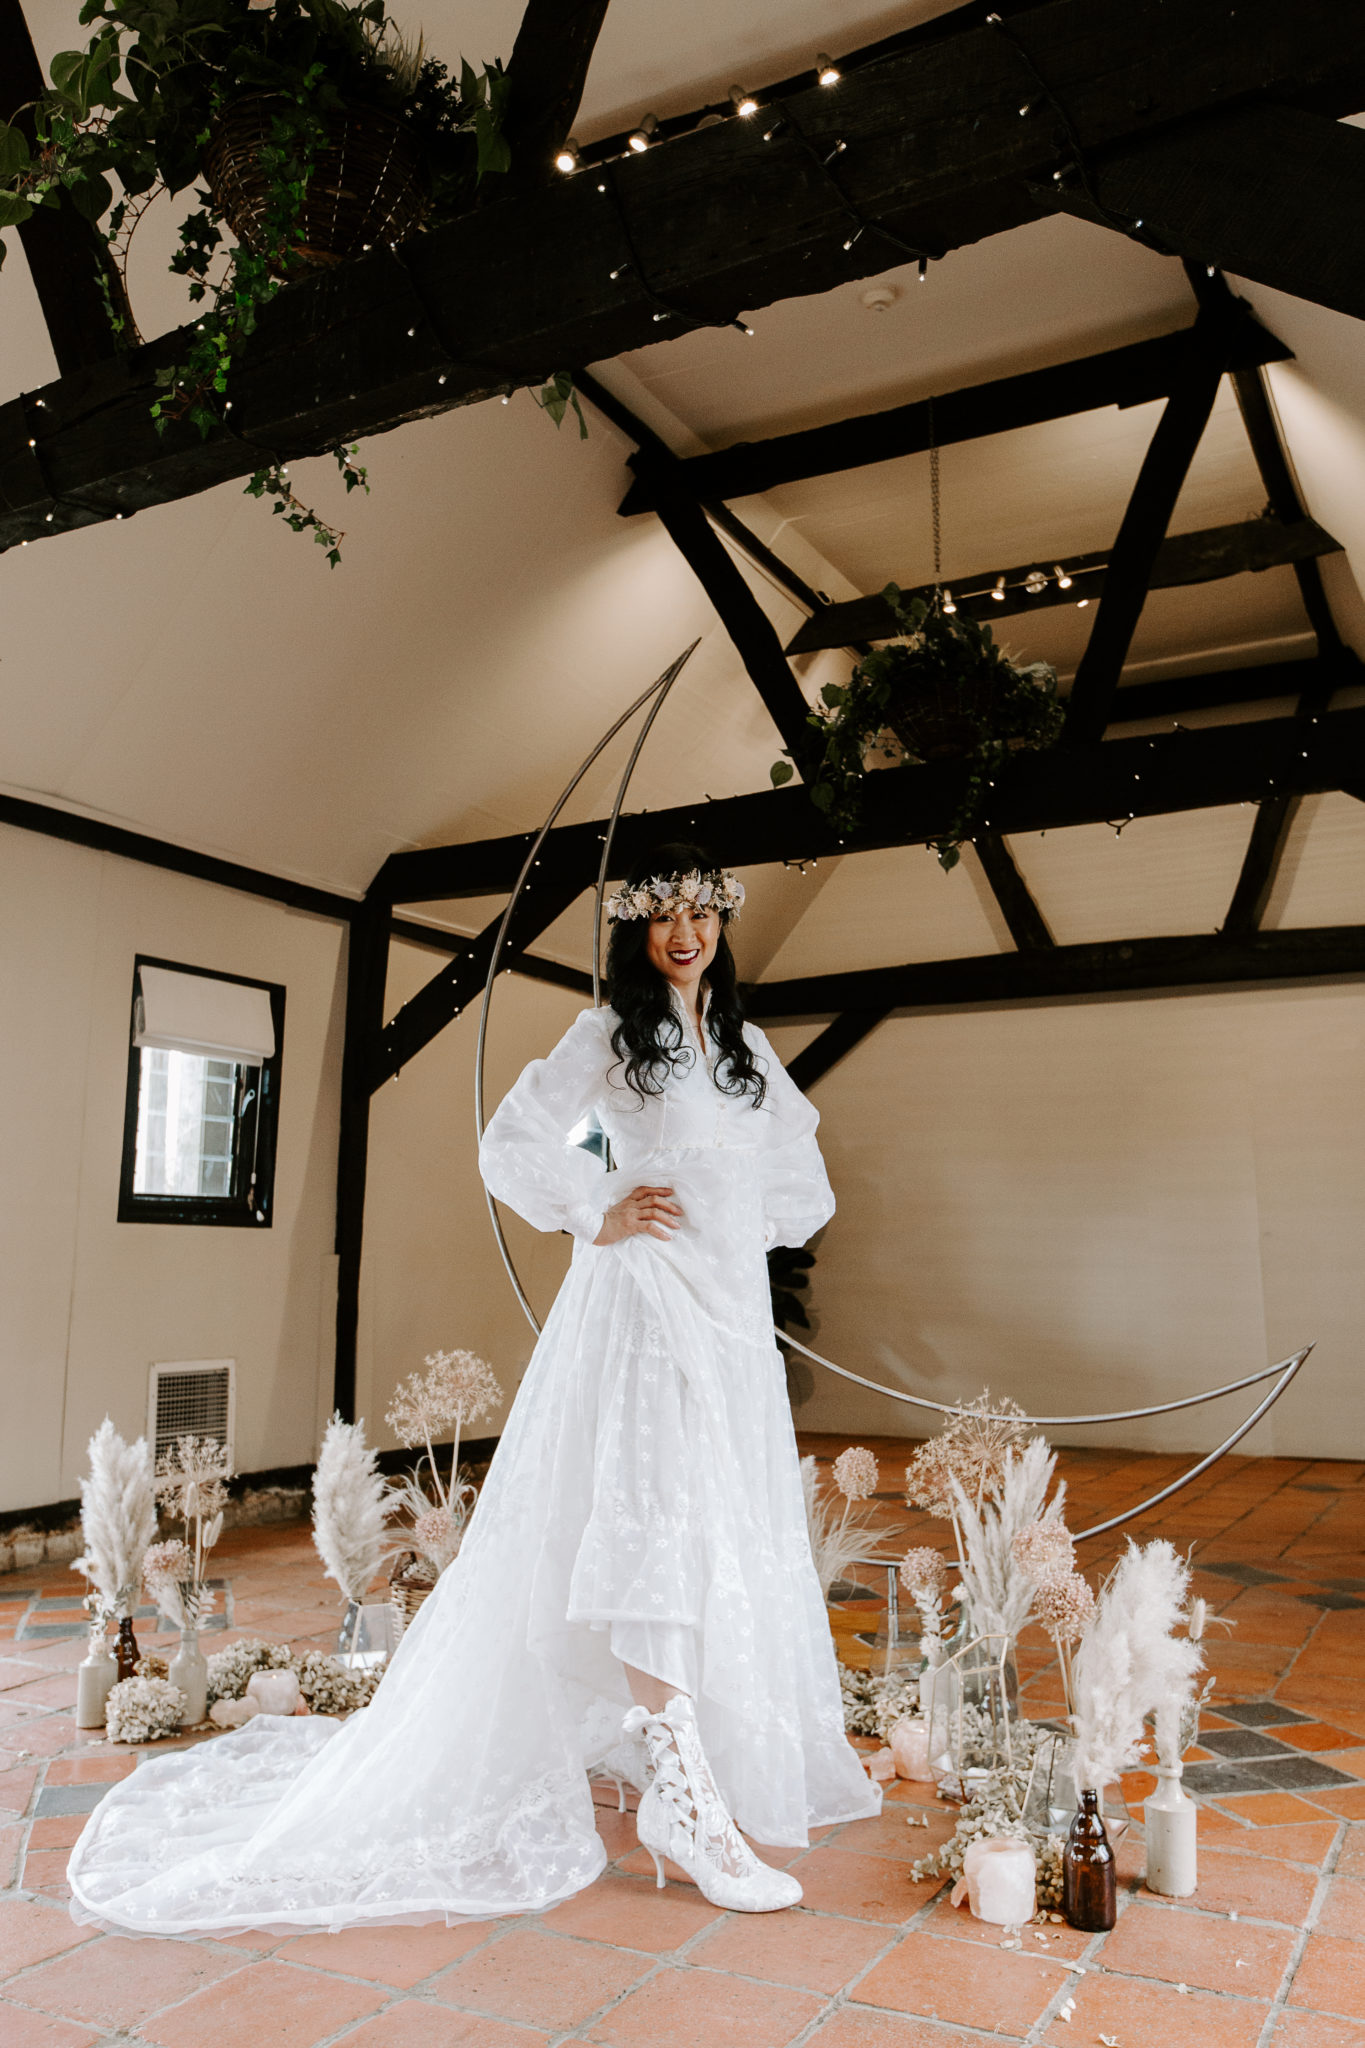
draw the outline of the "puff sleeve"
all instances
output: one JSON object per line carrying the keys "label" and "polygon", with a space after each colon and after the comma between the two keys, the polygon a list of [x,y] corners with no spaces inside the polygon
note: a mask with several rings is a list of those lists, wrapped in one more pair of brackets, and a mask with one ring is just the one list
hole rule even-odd
{"label": "puff sleeve", "polygon": [[569,1133],[603,1095],[610,1056],[605,1010],[584,1010],[547,1058],[529,1063],[486,1127],[479,1153],[480,1170],[488,1191],[541,1231],[566,1230],[588,1243],[598,1235],[608,1203],[606,1170],[601,1160],[569,1140]]}
{"label": "puff sleeve", "polygon": [[745,1025],[746,1039],[765,1063],[767,1094],[758,1114],[761,1120],[760,1159],[767,1248],[777,1244],[800,1248],[835,1212],[835,1203],[816,1138],[819,1114],[789,1077],[763,1032],[751,1025]]}

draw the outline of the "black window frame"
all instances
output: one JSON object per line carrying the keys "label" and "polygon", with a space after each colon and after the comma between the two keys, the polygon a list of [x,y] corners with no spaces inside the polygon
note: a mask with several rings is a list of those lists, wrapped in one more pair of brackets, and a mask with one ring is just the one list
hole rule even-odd
{"label": "black window frame", "polygon": [[[128,1064],[117,1220],[123,1222],[269,1229],[272,1225],[286,991],[284,986],[185,962],[137,954],[134,961],[128,1035]],[[231,1191],[227,1196],[152,1195],[134,1192],[141,1071],[141,1049],[133,1041],[142,967],[154,967],[265,990],[269,996],[275,1036],[275,1053],[261,1064],[253,1100],[235,1114]],[[254,1159],[256,1178],[255,1200],[248,1202],[249,1166]]]}

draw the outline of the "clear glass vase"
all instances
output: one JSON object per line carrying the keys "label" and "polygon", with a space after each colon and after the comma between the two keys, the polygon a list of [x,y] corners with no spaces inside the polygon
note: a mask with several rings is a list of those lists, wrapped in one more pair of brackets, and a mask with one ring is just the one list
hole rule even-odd
{"label": "clear glass vase", "polygon": [[168,1680],[180,1689],[187,1702],[181,1726],[195,1726],[207,1717],[207,1663],[199,1645],[197,1629],[194,1624],[185,1624],[181,1630],[180,1648],[169,1664]]}

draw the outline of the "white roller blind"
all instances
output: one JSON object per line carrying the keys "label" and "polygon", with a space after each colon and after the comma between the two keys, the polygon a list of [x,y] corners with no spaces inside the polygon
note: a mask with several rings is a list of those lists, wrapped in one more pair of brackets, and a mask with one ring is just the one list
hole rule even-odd
{"label": "white roller blind", "polygon": [[268,990],[205,976],[185,974],[171,969],[146,965],[139,970],[140,994],[135,1007],[134,1045],[178,1051],[257,1065],[275,1053],[275,1033]]}

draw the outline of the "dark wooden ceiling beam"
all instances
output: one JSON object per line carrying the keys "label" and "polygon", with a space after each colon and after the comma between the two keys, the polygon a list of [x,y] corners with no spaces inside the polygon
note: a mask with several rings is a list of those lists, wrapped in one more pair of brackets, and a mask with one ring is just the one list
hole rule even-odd
{"label": "dark wooden ceiling beam", "polygon": [[837,1017],[808,1045],[787,1064],[787,1074],[803,1092],[807,1092],[842,1059],[875,1030],[887,1013],[879,1009],[863,1009],[844,1013]]}
{"label": "dark wooden ceiling beam", "polygon": [[973,844],[991,889],[1015,945],[1022,951],[1051,947],[1056,943],[1051,931],[1016,864],[1011,850],[1000,832],[983,830],[976,835]]}
{"label": "dark wooden ceiling beam", "polygon": [[[1167,538],[1159,547],[1149,581],[1150,590],[1181,587],[1302,562],[1341,550],[1341,543],[1309,519],[1300,515],[1292,524],[1271,516]],[[1067,557],[1060,565],[1045,556],[1010,568],[979,571],[946,580],[958,612],[986,622],[1102,598],[1111,549]],[[789,656],[849,645],[853,639],[876,640],[894,637],[900,629],[888,601],[879,595],[834,603],[820,608],[795,634],[785,649]],[[1024,588],[1024,579],[1037,570],[1048,578],[1044,587],[1031,593]],[[924,584],[905,591],[908,598],[932,599],[936,585]],[[1052,571],[1062,565],[1072,584],[1061,588]],[[1001,576],[1006,584],[1001,599],[991,595]]]}
{"label": "dark wooden ceiling beam", "polygon": [[831,91],[812,84],[772,110],[768,130],[738,119],[673,137],[633,160],[483,206],[445,227],[293,285],[268,306],[234,374],[232,427],[200,437],[183,421],[158,438],[149,414],[158,370],[185,358],[185,329],[0,409],[0,548],[193,494],[256,469],[264,454],[291,459],[535,381],[564,366],[595,361],[792,296],[816,294],[903,260],[906,250],[956,247],[1052,210],[1051,172],[1071,159],[1049,117],[1019,118],[1029,65],[1043,75],[1085,154],[1182,122],[1199,122],[1211,101],[1274,92],[1347,114],[1365,101],[1365,19],[1336,0],[1238,0],[1234,33],[1226,0],[1049,0],[1012,16],[1010,42],[988,20],[853,70]]}
{"label": "dark wooden ceiling beam", "polygon": [[1125,684],[1117,691],[1111,710],[1110,727],[1140,720],[1172,716],[1182,713],[1287,698],[1302,702],[1306,695],[1324,693],[1324,703],[1336,688],[1365,681],[1365,669],[1353,656],[1342,662],[1311,657]]}
{"label": "dark wooden ceiling beam", "polygon": [[[115,356],[117,344],[97,278],[104,273],[115,307],[127,313],[123,287],[102,234],[65,199],[56,207],[42,206],[17,230],[60,373],[65,376]],[[33,144],[33,121],[25,109],[42,96],[46,85],[19,0],[0,0],[0,120],[16,123]]]}
{"label": "dark wooden ceiling beam", "polygon": [[[503,918],[501,913],[446,966],[430,979],[375,1035],[368,1070],[368,1084],[372,1092],[394,1076],[484,990],[494,943]],[[587,885],[588,873],[583,869],[576,880],[562,862],[551,862],[551,878],[532,882],[522,894],[510,925],[503,955],[508,971],[524,959],[529,945],[563,913]],[[385,902],[382,893],[372,890],[367,901]]]}
{"label": "dark wooden ceiling beam", "polygon": [[1097,740],[1103,735],[1136,627],[1146,600],[1157,556],[1214,404],[1223,369],[1222,359],[1212,349],[1202,354],[1196,348],[1187,361],[1181,379],[1166,404],[1141,467],[1113,547],[1106,572],[1104,601],[1099,607],[1069,693],[1064,737],[1067,744]]}
{"label": "dark wooden ceiling beam", "polygon": [[[1360,318],[1365,315],[1365,133],[1334,118],[1335,108],[1307,108],[1267,100],[1235,108],[1102,150],[1089,169],[1090,194],[1074,179],[1055,189],[1057,206],[1081,217],[1133,224],[1150,245]],[[1230,15],[1225,34],[1233,39],[1242,25]]]}
{"label": "dark wooden ceiling beam", "polygon": [[[1111,406],[1128,407],[1167,397],[1178,382],[1194,341],[1193,326],[1159,337],[937,395],[932,401],[933,438],[942,447]],[[924,399],[821,426],[681,460],[680,469],[689,490],[709,502],[747,497],[781,485],[924,452],[930,445],[930,400]],[[1225,322],[1223,344],[1230,360],[1252,363],[1289,358],[1293,353],[1243,310],[1234,309]],[[647,452],[641,454],[636,479],[620,507],[623,516],[650,510],[658,487]]]}
{"label": "dark wooden ceiling beam", "polygon": [[1262,800],[1257,809],[1244,860],[1222,931],[1226,934],[1243,936],[1260,928],[1292,825],[1301,800],[1296,794],[1280,793]]}
{"label": "dark wooden ceiling beam", "polygon": [[1133,939],[838,973],[747,986],[747,1013],[761,1024],[804,1021],[853,1009],[894,1011],[1057,999],[1136,995],[1161,990],[1365,974],[1365,925]]}
{"label": "dark wooden ceiling beam", "polygon": [[[1009,834],[1261,800],[1273,787],[1302,793],[1345,788],[1365,780],[1365,713],[1364,709],[1333,712],[1309,728],[1293,718],[1262,720],[1015,755],[1000,769],[991,798],[991,828]],[[841,839],[798,785],[622,817],[614,844],[615,874],[662,839],[699,839],[730,865],[758,864],[932,841],[949,831],[961,799],[965,772],[958,762],[884,771],[866,779],[860,831]],[[509,892],[529,845],[527,834],[394,854],[372,884],[372,894],[396,905]],[[594,820],[552,831],[543,858],[557,870],[592,876],[607,821]]]}

